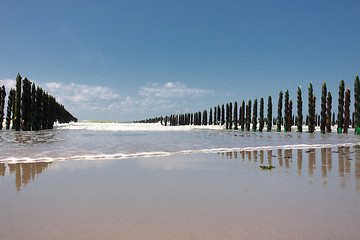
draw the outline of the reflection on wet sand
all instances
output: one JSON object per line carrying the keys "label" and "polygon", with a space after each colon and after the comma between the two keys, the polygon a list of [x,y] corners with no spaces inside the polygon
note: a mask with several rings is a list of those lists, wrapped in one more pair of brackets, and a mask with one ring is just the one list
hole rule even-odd
{"label": "reflection on wet sand", "polygon": [[302,155],[303,151],[302,149],[298,149],[297,152],[297,171],[299,175],[301,175],[302,165],[303,153]]}
{"label": "reflection on wet sand", "polygon": [[51,162],[38,162],[34,163],[8,163],[6,167],[6,163],[0,163],[0,174],[1,176],[5,176],[7,167],[8,167],[9,172],[10,176],[15,174],[15,184],[17,191],[20,191],[22,185],[25,186],[32,180],[35,180],[35,176],[39,175],[53,163]]}
{"label": "reflection on wet sand", "polygon": [[288,168],[289,168],[290,161],[292,161],[292,149],[285,149],[285,167]]}
{"label": "reflection on wet sand", "polygon": [[332,157],[331,148],[327,148],[326,152],[327,166],[328,171],[331,171],[332,169]]}
{"label": "reflection on wet sand", "polygon": [[[360,146],[355,146],[354,149],[355,154],[354,158],[355,162],[355,176],[358,180],[360,177]],[[356,181],[356,190],[360,191],[360,181]]]}
{"label": "reflection on wet sand", "polygon": [[[303,170],[303,161],[308,161],[307,168],[308,176],[313,176],[317,174],[321,174],[324,179],[323,183],[327,182],[325,179],[333,169],[333,158],[338,157],[338,165],[334,167],[338,167],[338,176],[340,180],[347,176],[351,175],[352,169],[356,178],[360,178],[360,146],[349,147],[347,146],[342,146],[335,149],[330,148],[292,149],[276,149],[277,155],[273,155],[273,150],[269,150],[251,151],[249,150],[237,152],[226,152],[226,158],[230,159],[235,155],[235,160],[239,157],[243,162],[247,160],[257,165],[258,158],[260,158],[260,165],[264,165],[264,159],[267,158],[269,165],[273,165],[273,159],[277,158],[279,166],[275,167],[282,168],[290,168],[295,167],[300,177]],[[321,164],[321,168],[316,169],[317,159]],[[345,186],[347,180],[342,180],[341,185]],[[296,166],[292,166],[295,161]],[[360,181],[358,187],[360,191]],[[319,169],[322,172],[318,173]]]}
{"label": "reflection on wet sand", "polygon": [[249,162],[251,162],[252,158],[251,157],[251,151],[246,151],[246,155]]}
{"label": "reflection on wet sand", "polygon": [[308,165],[308,172],[311,177],[314,173],[314,169],[316,168],[316,149],[309,149],[309,150],[305,152],[308,153],[309,158]]}
{"label": "reflection on wet sand", "polygon": [[[268,165],[273,165],[273,158],[278,159],[278,165],[275,169],[287,169],[296,168],[297,176],[302,176],[302,172],[307,171],[309,177],[316,175],[321,176],[325,180],[334,167],[338,169],[338,177],[341,181],[340,185],[345,187],[347,179],[346,176],[351,176],[353,171],[355,178],[360,178],[360,146],[346,147],[312,149],[284,149],[251,151],[251,150],[238,151],[218,152],[222,159],[232,159],[252,163],[257,166],[260,159],[260,165],[264,165],[264,160],[267,159]],[[35,176],[40,174],[52,164],[52,162],[38,162],[34,163],[0,163],[0,176],[11,175],[15,175],[15,184],[17,191],[20,191],[22,186],[26,185],[31,181],[35,181]],[[168,160],[159,158],[160,161],[151,161],[152,164],[143,164],[144,167],[158,168],[152,165],[163,165],[157,167],[167,170],[173,170],[178,169],[182,170],[191,168],[195,165],[184,160],[171,162],[177,166],[165,166]],[[321,162],[321,172],[317,172],[316,165],[317,160]],[[308,162],[307,169],[303,169],[303,161]],[[337,164],[333,165],[333,157],[338,159]],[[357,189],[360,190],[360,181],[357,181]],[[273,151],[277,151],[277,155],[273,155]]]}
{"label": "reflection on wet sand", "polygon": [[282,168],[283,164],[282,149],[278,149],[277,151],[279,166],[281,166]]}
{"label": "reflection on wet sand", "polygon": [[356,146],[354,147],[355,149],[355,176],[358,178],[360,178],[360,146]]}
{"label": "reflection on wet sand", "polygon": [[326,148],[322,148],[321,151],[321,165],[322,177],[326,177],[327,175],[327,169],[326,154],[327,149]]}
{"label": "reflection on wet sand", "polygon": [[0,163],[0,176],[5,176],[5,172],[6,168],[5,163]]}
{"label": "reflection on wet sand", "polygon": [[342,150],[343,149],[339,147],[337,153],[338,151],[338,158],[339,164],[338,162],[339,168],[339,178],[345,177],[344,176],[345,169],[344,156]]}
{"label": "reflection on wet sand", "polygon": [[273,155],[272,154],[272,150],[268,150],[268,164],[271,165],[272,165],[272,159]]}
{"label": "reflection on wet sand", "polygon": [[350,158],[349,154],[350,152],[349,147],[344,147],[344,151],[343,152],[345,160],[345,174],[349,175],[350,173],[351,163],[350,165],[350,160],[352,160],[352,158]]}

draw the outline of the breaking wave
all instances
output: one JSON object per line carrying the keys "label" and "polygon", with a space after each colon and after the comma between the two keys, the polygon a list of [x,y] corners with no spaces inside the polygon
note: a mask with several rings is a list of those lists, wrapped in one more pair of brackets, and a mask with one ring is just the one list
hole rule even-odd
{"label": "breaking wave", "polygon": [[164,126],[159,123],[132,123],[110,122],[82,121],[82,122],[62,124],[56,124],[55,127],[56,129],[71,130],[81,130],[104,131],[183,131],[204,130],[222,130],[223,126],[216,125],[198,126],[193,125],[179,126]]}
{"label": "breaking wave", "polygon": [[312,145],[303,144],[291,145],[273,146],[245,147],[241,148],[214,148],[210,149],[188,150],[172,151],[166,152],[162,151],[150,152],[126,153],[99,154],[88,154],[67,156],[47,157],[8,157],[0,160],[0,162],[7,163],[21,163],[44,162],[64,161],[69,160],[112,160],[116,159],[139,158],[156,157],[176,155],[194,154],[203,153],[210,153],[233,152],[239,152],[268,150],[289,149],[317,149],[326,148],[347,147],[360,146],[360,143],[342,143],[340,144],[310,144]]}

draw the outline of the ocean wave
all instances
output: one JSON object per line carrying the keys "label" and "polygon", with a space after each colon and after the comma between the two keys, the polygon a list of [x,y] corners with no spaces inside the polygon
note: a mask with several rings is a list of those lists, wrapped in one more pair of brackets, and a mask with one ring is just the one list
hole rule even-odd
{"label": "ocean wave", "polygon": [[202,126],[196,125],[174,126],[165,126],[158,123],[131,123],[109,122],[101,122],[85,121],[80,122],[74,122],[63,124],[55,124],[55,129],[72,130],[81,130],[104,131],[189,131],[206,129],[207,130],[211,129],[216,130],[221,130],[225,127],[218,125],[212,125]]}
{"label": "ocean wave", "polygon": [[[102,131],[163,131],[183,131],[206,130],[225,130],[225,126],[219,125],[193,125],[171,126],[165,126],[160,123],[128,123],[108,121],[88,121],[86,120],[84,121],[67,123],[63,124],[56,123],[54,127],[55,129],[64,130],[79,130]],[[337,132],[337,126],[331,126],[332,133]],[[308,132],[308,126],[303,124],[303,132]],[[291,126],[292,132],[297,132],[297,126]],[[314,130],[316,132],[320,132],[321,130],[319,126],[316,126]],[[272,131],[276,131],[277,125],[272,125]],[[350,132],[354,132],[354,128],[349,128],[348,130],[350,134]],[[252,124],[250,124],[250,128],[252,129]]]}

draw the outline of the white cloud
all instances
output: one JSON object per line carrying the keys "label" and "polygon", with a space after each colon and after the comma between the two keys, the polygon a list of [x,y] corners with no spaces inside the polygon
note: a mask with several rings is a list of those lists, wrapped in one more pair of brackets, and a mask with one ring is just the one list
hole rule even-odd
{"label": "white cloud", "polygon": [[44,89],[55,96],[60,101],[64,101],[74,103],[83,103],[102,100],[111,100],[118,99],[120,96],[111,89],[106,87],[100,86],[93,86],[82,84],[74,84],[76,83],[65,84],[54,82],[49,82],[44,84]]}
{"label": "white cloud", "polygon": [[188,88],[185,84],[178,82],[168,82],[162,86],[157,83],[152,83],[145,87],[141,87],[139,93],[140,96],[152,97],[169,98],[179,98],[186,97],[195,98],[204,96],[204,95],[213,92],[210,90],[195,88]]}
{"label": "white cloud", "polygon": [[[166,114],[181,111],[185,111],[186,105],[193,106],[193,99],[202,97],[214,91],[204,89],[190,88],[185,84],[178,82],[169,82],[162,85],[156,83],[152,83],[140,88],[136,96],[120,96],[115,90],[102,86],[93,86],[84,84],[52,82],[39,83],[35,82],[36,86],[41,86],[44,90],[55,97],[59,103],[63,104],[73,115],[83,119],[92,119],[90,118],[100,119],[107,118],[117,120],[121,120],[122,117],[138,116],[151,117],[158,114]],[[11,88],[15,88],[15,80],[8,79],[0,80],[0,86],[5,85],[7,90]]]}
{"label": "white cloud", "polygon": [[[72,84],[66,84],[54,82],[50,82],[42,84],[43,88],[51,94],[54,95],[59,102],[65,105],[68,110],[76,115],[76,113],[86,114],[86,111],[100,114],[105,113],[111,113],[111,112],[122,115],[124,114],[129,115],[141,115],[154,110],[163,112],[164,111],[170,111],[175,107],[179,107],[179,99],[174,99],[162,94],[155,96],[152,94],[145,95],[141,93],[145,87],[140,88],[139,94],[136,96],[126,96],[122,97],[111,89],[101,86],[89,86],[89,85],[70,83]],[[194,90],[187,89],[185,85],[177,83],[168,83],[163,86],[168,89],[179,98],[184,98]],[[152,84],[153,87],[159,84]],[[100,115],[98,118],[104,117]]]}
{"label": "white cloud", "polygon": [[4,80],[0,80],[0,86],[3,86],[4,84],[6,91],[8,91],[12,88],[15,88],[15,80],[9,79],[2,79]]}
{"label": "white cloud", "polygon": [[[61,102],[63,101],[73,103],[83,103],[101,100],[111,100],[118,99],[121,97],[111,89],[103,86],[93,86],[82,84],[74,84],[76,83],[65,84],[57,82],[47,82],[45,83],[35,84],[40,86],[47,92],[55,96],[58,101]],[[15,80],[9,79],[0,80],[0,86],[5,85],[6,89],[15,88]]]}

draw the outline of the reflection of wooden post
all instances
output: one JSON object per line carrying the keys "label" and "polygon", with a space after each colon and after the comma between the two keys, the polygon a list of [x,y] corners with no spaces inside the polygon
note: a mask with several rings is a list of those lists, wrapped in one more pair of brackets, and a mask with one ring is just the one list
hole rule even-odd
{"label": "reflection of wooden post", "polygon": [[44,163],[40,162],[37,162],[35,165],[35,169],[36,175],[38,175],[42,173],[43,168],[42,164]]}
{"label": "reflection of wooden post", "polygon": [[346,156],[344,160],[345,160],[345,173],[349,175],[351,170],[351,164],[349,160],[349,151],[350,153],[349,147],[344,147],[344,156]]}
{"label": "reflection of wooden post", "polygon": [[250,163],[251,161],[251,152],[250,151],[246,151],[246,155],[249,161]]}
{"label": "reflection of wooden post", "polygon": [[360,146],[356,146],[354,147],[355,153],[355,176],[356,178],[360,178]]}
{"label": "reflection of wooden post", "polygon": [[6,168],[5,163],[0,163],[0,176],[5,176],[5,172]]}
{"label": "reflection of wooden post", "polygon": [[29,182],[31,178],[30,174],[31,170],[30,167],[31,167],[29,163],[23,163],[21,164],[22,174],[22,184],[25,185]]}
{"label": "reflection of wooden post", "polygon": [[255,151],[257,150],[253,151],[254,162],[257,163],[257,151]]}
{"label": "reflection of wooden post", "polygon": [[278,151],[278,155],[279,165],[282,166],[283,166],[282,155],[282,151],[283,150],[279,149],[278,149],[277,153]]}
{"label": "reflection of wooden post", "polygon": [[8,164],[10,175],[11,175],[15,173],[15,164],[9,164],[11,163]]}
{"label": "reflection of wooden post", "polygon": [[343,151],[343,147],[338,147],[338,153],[339,151],[338,155],[339,159],[338,158],[339,164],[339,177],[343,177],[344,175],[344,160]]}
{"label": "reflection of wooden post", "polygon": [[32,180],[36,179],[35,178],[36,172],[36,163],[32,163],[31,168],[31,174],[30,172]]}
{"label": "reflection of wooden post", "polygon": [[297,154],[297,169],[299,174],[301,174],[302,166],[302,157],[303,159],[302,152],[303,150],[302,149],[298,149]]}
{"label": "reflection of wooden post", "polygon": [[326,158],[326,148],[321,148],[321,163],[322,177],[326,177],[327,176],[327,172],[326,163],[327,165]]}
{"label": "reflection of wooden post", "polygon": [[260,164],[263,164],[264,160],[264,151],[262,150],[260,150]]}
{"label": "reflection of wooden post", "polygon": [[315,156],[316,154],[315,149],[310,149],[311,152],[309,154],[309,165],[308,167],[309,175],[313,175],[313,169],[315,168],[316,160],[316,156]]}
{"label": "reflection of wooden post", "polygon": [[245,158],[245,152],[243,150],[241,153],[243,162],[244,162]]}
{"label": "reflection of wooden post", "polygon": [[272,165],[272,150],[268,150],[268,164],[271,165]]}
{"label": "reflection of wooden post", "polygon": [[292,149],[286,149],[285,152],[285,167],[287,168],[291,167],[289,165],[290,159],[292,159]]}
{"label": "reflection of wooden post", "polygon": [[54,162],[39,162],[35,163],[24,163],[8,164],[10,175],[16,174],[15,175],[15,183],[17,191],[21,191],[21,186],[24,185],[28,184],[31,180],[34,180],[35,176],[40,174],[52,164]]}
{"label": "reflection of wooden post", "polygon": [[15,164],[15,182],[17,191],[20,191],[21,185],[21,167],[19,163]]}
{"label": "reflection of wooden post", "polygon": [[238,157],[238,152],[235,151],[234,154],[234,158],[237,159]]}
{"label": "reflection of wooden post", "polygon": [[326,155],[328,156],[326,156],[327,160],[327,167],[328,171],[331,171],[332,167],[332,155],[331,148],[328,148],[327,151]]}

